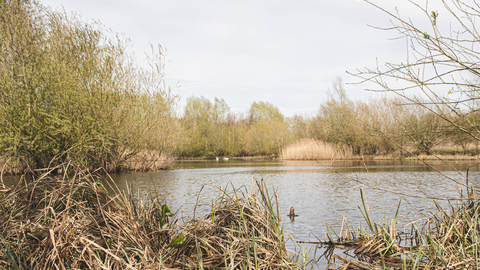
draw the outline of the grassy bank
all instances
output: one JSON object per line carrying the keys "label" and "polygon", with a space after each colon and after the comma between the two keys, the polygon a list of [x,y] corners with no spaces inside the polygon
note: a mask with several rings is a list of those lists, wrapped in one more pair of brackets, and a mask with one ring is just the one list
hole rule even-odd
{"label": "grassy bank", "polygon": [[[216,199],[210,212],[194,220],[179,220],[169,209],[161,195],[152,194],[141,197],[119,191],[107,175],[67,163],[47,170],[40,174],[33,171],[23,176],[16,186],[5,186],[2,181],[0,213],[0,264],[2,269],[205,269],[301,269],[301,265],[290,259],[285,246],[286,237],[283,232],[275,194],[269,194],[264,185],[258,182],[251,190],[219,190],[220,197]],[[64,171],[63,175],[51,174],[59,170]]]}

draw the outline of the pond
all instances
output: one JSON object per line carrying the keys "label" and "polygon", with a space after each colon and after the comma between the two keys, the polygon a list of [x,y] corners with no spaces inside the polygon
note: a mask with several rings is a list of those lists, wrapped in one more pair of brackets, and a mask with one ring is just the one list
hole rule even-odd
{"label": "pond", "polygon": [[[281,212],[284,222],[284,229],[296,241],[314,241],[323,240],[328,227],[338,233],[341,228],[344,217],[348,218],[348,224],[355,228],[360,225],[367,226],[358,207],[362,205],[360,188],[364,189],[368,201],[370,218],[375,221],[382,220],[394,216],[402,196],[403,197],[399,212],[405,225],[414,220],[431,215],[435,210],[430,197],[455,198],[463,191],[458,184],[465,180],[465,176],[468,168],[470,184],[480,184],[479,167],[475,161],[450,162],[453,166],[437,161],[427,165],[417,161],[347,161],[327,162],[305,161],[259,161],[231,159],[227,161],[187,161],[179,162],[175,170],[150,173],[127,173],[111,175],[120,189],[132,188],[136,191],[161,193],[167,195],[171,209],[181,209],[179,217],[193,215],[193,207],[198,199],[205,198],[196,210],[197,217],[207,212],[210,208],[213,197],[218,195],[218,187],[236,188],[251,187],[253,179],[264,180],[270,192],[277,191]],[[315,245],[301,244],[305,248],[316,251],[316,258],[324,251]],[[299,216],[292,222],[287,216],[292,205]],[[315,269],[326,269],[327,261],[322,259],[315,263]],[[449,207],[449,200],[439,200],[441,207]],[[288,248],[299,251],[299,247],[289,241]],[[401,194],[409,194],[417,197],[406,197]],[[383,190],[392,190],[398,193],[387,192]]]}

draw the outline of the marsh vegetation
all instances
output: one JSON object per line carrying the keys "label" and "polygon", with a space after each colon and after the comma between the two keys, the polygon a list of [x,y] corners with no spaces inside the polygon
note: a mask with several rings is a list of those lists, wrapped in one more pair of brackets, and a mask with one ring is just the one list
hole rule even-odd
{"label": "marsh vegetation", "polygon": [[[52,168],[40,174],[32,171],[24,175],[16,185],[6,185],[2,182],[0,213],[0,265],[2,269],[298,269],[302,265],[291,253],[287,253],[285,242],[287,238],[283,231],[276,194],[269,194],[264,183],[258,182],[249,189],[220,189],[210,211],[189,219],[180,219],[168,207],[165,196],[153,193],[140,195],[119,190],[111,179],[101,171],[90,172],[87,168],[70,162]],[[60,168],[65,172],[62,176],[54,173]]]}
{"label": "marsh vegetation", "polygon": [[[479,264],[478,253],[479,226],[478,221],[480,206],[471,193],[457,204],[447,208],[442,208],[439,204],[435,204],[437,209],[436,213],[424,219],[420,219],[408,224],[402,223],[402,218],[398,210],[401,204],[400,200],[397,210],[392,219],[380,220],[376,222],[370,219],[367,200],[362,189],[361,194],[363,204],[360,210],[365,220],[366,227],[349,228],[346,221],[346,228],[341,230],[338,234],[334,232],[325,235],[327,240],[319,243],[327,247],[325,254],[335,269],[348,269],[352,267],[356,269],[477,269]],[[346,249],[345,256],[332,253],[334,248]]]}
{"label": "marsh vegetation", "polygon": [[[403,127],[407,141],[411,140],[419,153],[431,154],[435,144],[443,139],[462,146],[463,154],[467,154],[469,144],[478,144],[480,131],[478,126],[479,92],[478,84],[479,75],[478,66],[480,55],[478,50],[479,34],[476,29],[476,19],[479,13],[477,1],[444,1],[438,6],[431,6],[427,0],[424,4],[408,1],[422,16],[423,21],[404,17],[399,10],[391,11],[369,1],[365,1],[390,17],[391,25],[382,29],[395,32],[398,37],[405,40],[407,45],[407,57],[405,61],[359,70],[351,74],[363,81],[375,84],[371,90],[393,94],[408,110],[405,114],[410,116]],[[456,187],[456,195],[449,198],[451,207],[445,208],[438,205],[439,197],[429,198],[438,210],[426,219],[410,222],[411,228],[406,234],[400,234],[397,222],[398,209],[393,218],[374,223],[369,217],[365,197],[362,190],[363,213],[368,229],[359,228],[355,235],[348,230],[338,239],[337,243],[351,244],[355,248],[356,259],[334,256],[342,262],[334,266],[346,269],[351,266],[361,269],[478,269],[480,264],[478,257],[479,213],[478,177],[471,177],[468,167],[465,171],[457,171],[458,179],[442,174],[438,176],[447,179],[452,187]],[[368,186],[380,190],[379,184]],[[448,167],[454,164],[442,160]],[[399,192],[403,195],[408,196],[407,192]],[[396,136],[388,135],[389,139]],[[401,141],[395,143],[401,146]]]}

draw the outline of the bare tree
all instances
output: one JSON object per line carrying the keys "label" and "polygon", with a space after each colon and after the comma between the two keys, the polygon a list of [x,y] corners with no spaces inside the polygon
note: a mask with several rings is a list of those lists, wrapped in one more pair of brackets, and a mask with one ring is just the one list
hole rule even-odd
{"label": "bare tree", "polygon": [[[369,0],[364,1],[390,16],[391,26],[386,28],[374,27],[382,30],[395,32],[398,39],[403,39],[407,44],[406,59],[399,63],[386,63],[382,66],[377,64],[376,68],[370,68],[360,69],[350,74],[360,79],[357,83],[362,84],[375,85],[366,90],[391,93],[401,98],[401,105],[407,105],[419,107],[444,121],[443,130],[428,130],[428,125],[417,123],[422,127],[412,131],[406,130],[411,139],[415,139],[415,145],[428,154],[429,149],[438,139],[425,141],[422,135],[434,132],[438,134],[444,133],[455,134],[461,139],[462,147],[480,140],[479,116],[480,104],[480,34],[477,29],[476,21],[480,18],[480,4],[475,0],[444,0],[432,2],[424,0],[422,5],[419,1],[405,0],[422,13],[424,21],[418,21],[418,17],[413,19],[403,17],[398,9],[393,12]],[[468,193],[474,190],[470,189],[473,183],[477,188],[480,184],[468,178],[468,172],[457,171],[462,180],[440,173],[453,182],[455,187],[444,187],[457,189],[457,187],[466,188]],[[450,168],[455,169],[451,163],[444,161]],[[378,185],[369,185],[374,188],[381,189]],[[413,195],[403,192],[399,192],[405,195]],[[431,7],[435,4],[435,10]],[[473,196],[477,197],[476,191]],[[438,123],[432,126],[437,127]]]}
{"label": "bare tree", "polygon": [[402,17],[399,11],[392,12],[370,1],[365,1],[391,16],[391,27],[379,29],[394,31],[407,42],[407,56],[404,63],[387,63],[382,67],[378,65],[375,69],[366,68],[349,74],[361,79],[359,83],[372,82],[380,88],[371,88],[367,90],[376,91],[385,91],[394,93],[406,100],[405,104],[421,106],[445,120],[452,127],[470,136],[476,141],[480,141],[480,131],[476,121],[472,121],[472,115],[476,115],[479,109],[480,95],[479,81],[480,77],[480,35],[477,29],[476,21],[480,16],[480,6],[476,0],[466,1],[455,0],[436,2],[442,4],[441,11],[431,10],[428,0],[422,6],[415,1],[407,0],[414,6],[423,13],[427,23],[423,25],[408,18]]}

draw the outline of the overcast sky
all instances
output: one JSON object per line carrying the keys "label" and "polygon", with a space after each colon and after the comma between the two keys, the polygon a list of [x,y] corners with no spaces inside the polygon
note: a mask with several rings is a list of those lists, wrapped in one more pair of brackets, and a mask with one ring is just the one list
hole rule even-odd
{"label": "overcast sky", "polygon": [[[279,107],[286,116],[297,114],[312,114],[317,110],[336,77],[340,76],[347,83],[356,81],[345,72],[365,67],[375,67],[377,59],[381,64],[387,61],[400,61],[405,58],[404,40],[390,40],[397,35],[393,32],[380,31],[367,25],[390,26],[388,16],[365,2],[356,0],[306,0],[302,1],[268,0],[246,0],[238,1],[216,0],[65,0],[40,0],[42,4],[49,6],[56,10],[66,9],[67,14],[75,12],[86,21],[98,20],[113,31],[121,33],[132,40],[137,56],[142,57],[151,44],[159,44],[168,51],[167,83],[174,87],[179,82],[176,92],[181,95],[183,101],[191,95],[204,96],[213,101],[214,97],[223,98],[234,111],[246,111],[253,101],[268,101]],[[403,14],[414,16],[413,8],[404,1],[375,1],[392,10],[397,5]],[[373,94],[363,91],[364,86],[346,85],[347,92],[353,99],[365,99]]]}

